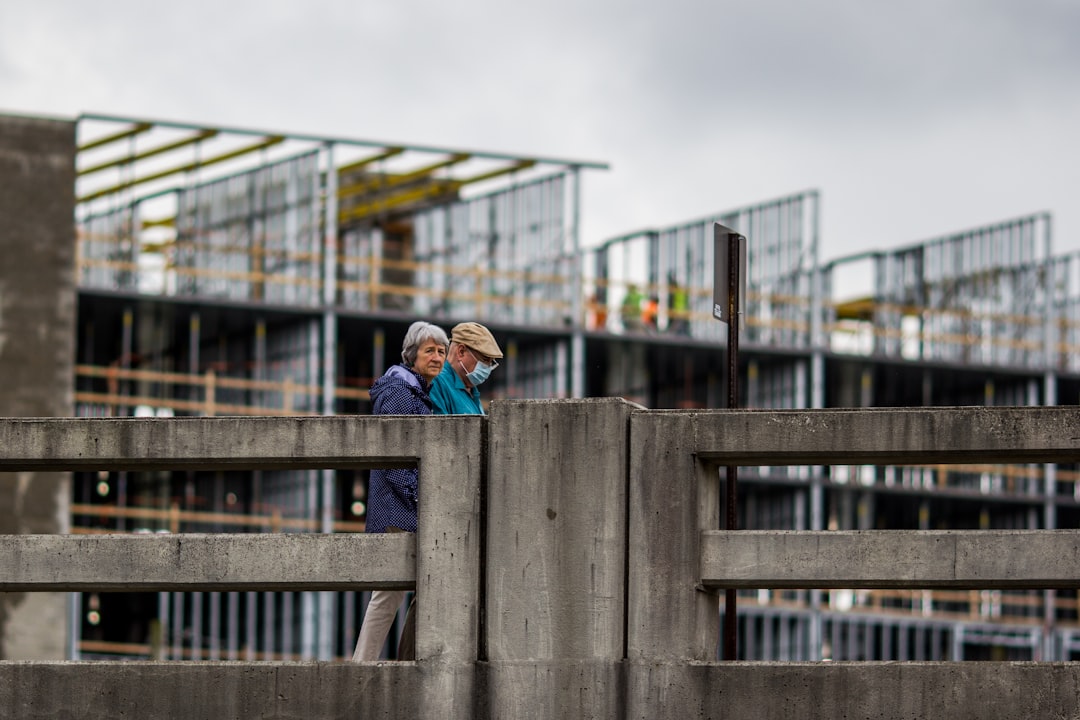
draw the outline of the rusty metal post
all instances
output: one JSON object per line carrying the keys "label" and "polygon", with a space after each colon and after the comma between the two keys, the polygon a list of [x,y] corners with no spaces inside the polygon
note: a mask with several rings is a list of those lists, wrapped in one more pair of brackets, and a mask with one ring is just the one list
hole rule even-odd
{"label": "rusty metal post", "polygon": [[[728,307],[728,382],[727,405],[728,409],[736,409],[738,405],[738,341],[740,296],[740,249],[737,237],[729,233],[728,240],[728,289],[727,293]],[[733,661],[737,659],[737,590],[728,588],[725,592],[725,602],[723,656],[724,660]],[[726,507],[725,530],[738,530],[737,499],[737,466],[728,465],[726,469]]]}

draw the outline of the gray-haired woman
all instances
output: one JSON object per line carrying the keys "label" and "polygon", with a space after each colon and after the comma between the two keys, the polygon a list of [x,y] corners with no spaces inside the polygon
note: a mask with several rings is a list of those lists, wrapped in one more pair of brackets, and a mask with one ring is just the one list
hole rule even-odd
{"label": "gray-haired woman", "polygon": [[[403,362],[390,367],[371,387],[373,415],[431,415],[432,407],[428,392],[431,382],[440,372],[444,363],[449,342],[445,331],[433,324],[418,320],[410,326],[403,341],[401,357]],[[370,474],[366,531],[379,533],[397,531],[415,532],[417,527],[418,469],[373,470]],[[406,591],[374,591],[367,608],[352,661],[377,660],[395,616],[406,595]]]}

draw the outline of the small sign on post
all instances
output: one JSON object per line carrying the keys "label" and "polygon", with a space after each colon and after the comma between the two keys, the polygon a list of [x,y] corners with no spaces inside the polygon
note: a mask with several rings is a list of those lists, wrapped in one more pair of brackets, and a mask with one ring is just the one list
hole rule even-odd
{"label": "small sign on post", "polygon": [[713,314],[715,318],[725,323],[730,322],[730,296],[733,289],[731,285],[732,276],[731,271],[732,244],[736,245],[738,262],[737,273],[738,283],[734,289],[738,299],[738,311],[740,328],[745,325],[744,313],[745,309],[747,250],[747,241],[746,237],[718,223],[714,223],[714,265]]}

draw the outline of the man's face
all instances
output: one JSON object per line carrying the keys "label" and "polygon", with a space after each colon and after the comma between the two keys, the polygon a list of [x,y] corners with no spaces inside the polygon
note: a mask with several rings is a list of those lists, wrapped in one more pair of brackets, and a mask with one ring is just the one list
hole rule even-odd
{"label": "man's face", "polygon": [[429,340],[420,346],[413,368],[430,383],[441,371],[446,357],[446,347],[434,340]]}
{"label": "man's face", "polygon": [[455,354],[451,364],[459,376],[468,388],[473,386],[466,376],[475,370],[480,363],[486,363],[493,369],[498,366],[497,361],[487,356],[464,345],[459,344],[455,344],[454,347]]}

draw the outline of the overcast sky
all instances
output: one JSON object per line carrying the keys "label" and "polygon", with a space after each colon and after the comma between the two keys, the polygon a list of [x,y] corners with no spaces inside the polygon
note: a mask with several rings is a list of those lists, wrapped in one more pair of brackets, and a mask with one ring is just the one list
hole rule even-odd
{"label": "overcast sky", "polygon": [[192,0],[171,4],[146,0],[49,0],[6,4],[0,11],[0,112],[71,117],[86,112],[609,162],[611,170],[585,172],[583,234],[586,244],[644,227],[661,227],[808,189],[822,192],[822,260],[866,249],[886,249],[1042,210],[1053,212],[1055,254],[1080,250],[1080,2],[1076,0],[826,0],[822,2],[697,0],[547,0],[531,4],[501,0],[416,1],[412,0]]}

